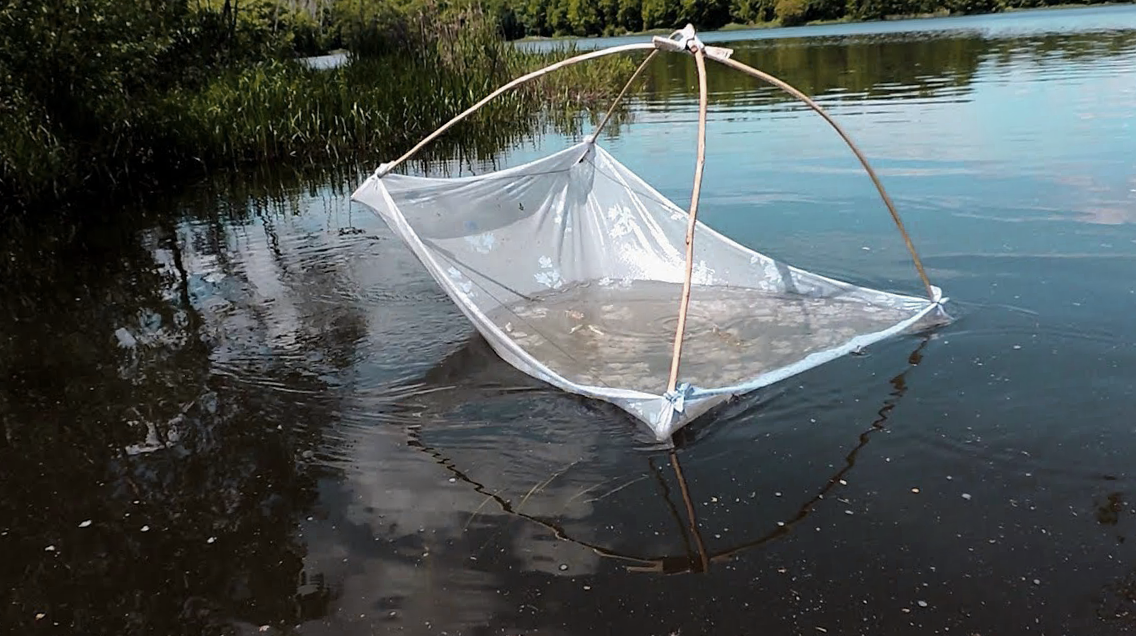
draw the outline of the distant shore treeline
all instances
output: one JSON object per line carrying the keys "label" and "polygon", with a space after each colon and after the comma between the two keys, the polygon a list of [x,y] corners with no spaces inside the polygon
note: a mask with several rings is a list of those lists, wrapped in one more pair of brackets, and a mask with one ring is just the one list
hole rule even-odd
{"label": "distant shore treeline", "polygon": [[[820,21],[862,21],[926,15],[991,13],[1009,9],[1036,8],[1070,4],[1070,0],[520,0],[487,0],[507,36],[511,38],[527,37],[615,35],[653,30],[678,28],[689,22],[703,30],[719,29],[728,25],[770,25],[793,26]],[[1095,4],[1073,0],[1072,4]]]}

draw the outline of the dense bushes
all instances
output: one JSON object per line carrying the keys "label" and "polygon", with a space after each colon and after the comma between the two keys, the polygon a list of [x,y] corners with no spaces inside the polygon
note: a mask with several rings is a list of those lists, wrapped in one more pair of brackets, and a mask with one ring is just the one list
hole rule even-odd
{"label": "dense bushes", "polygon": [[[391,64],[386,58],[362,58],[339,68],[319,72],[296,63],[273,61],[228,71],[198,90],[174,92],[168,96],[168,133],[182,146],[200,153],[193,158],[209,165],[293,158],[319,160],[361,150],[388,160],[442,123],[489,93],[505,80],[546,62],[538,56],[482,52],[483,60],[472,52],[442,48],[436,55],[416,63]],[[607,58],[589,66],[573,67],[495,100],[472,120],[474,124],[457,128],[446,137],[475,144],[528,131],[549,105],[569,109],[591,105],[596,98],[612,94],[634,69],[627,58]]]}
{"label": "dense bushes", "polygon": [[[401,7],[360,0],[315,1],[291,12],[278,2],[245,0],[11,0],[0,9],[0,200],[5,209],[51,203],[70,193],[138,184],[139,175],[161,178],[172,170],[287,158],[308,161],[360,150],[383,152],[421,136],[510,77],[546,63],[548,57],[521,51],[504,42],[498,29],[499,12],[489,16],[472,7],[419,4]],[[617,90],[633,67],[628,59],[614,59],[589,68],[568,70],[496,104],[484,117],[521,128],[546,106],[577,106],[597,95],[570,90],[576,84],[605,92]],[[327,72],[309,68],[296,58],[299,54],[323,52],[340,45],[353,49],[352,63]]]}

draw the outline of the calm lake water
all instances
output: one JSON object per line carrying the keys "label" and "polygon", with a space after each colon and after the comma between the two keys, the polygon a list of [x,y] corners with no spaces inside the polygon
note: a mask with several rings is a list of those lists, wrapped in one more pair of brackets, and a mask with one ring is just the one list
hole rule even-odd
{"label": "calm lake water", "polygon": [[[496,358],[392,232],[347,196],[372,164],[340,174],[227,176],[198,184],[148,210],[92,210],[73,226],[29,229],[5,237],[0,322],[0,632],[16,634],[683,634],[1132,634],[1136,625],[1136,6],[720,34],[740,59],[788,79],[830,108],[878,167],[957,322],[928,336],[899,338],[797,376],[686,431],[677,439],[681,471],[621,412],[546,388]],[[710,66],[713,98],[701,219],[747,246],[819,272],[901,292],[919,293],[919,282],[885,210],[853,158],[816,116],[720,66]],[[601,142],[627,165],[685,207],[694,163],[696,102],[693,61],[670,55],[653,68],[630,119]],[[520,163],[564,147],[575,139],[550,132],[486,161],[453,160],[429,168],[470,171]],[[682,487],[692,500],[698,533],[689,530]]]}

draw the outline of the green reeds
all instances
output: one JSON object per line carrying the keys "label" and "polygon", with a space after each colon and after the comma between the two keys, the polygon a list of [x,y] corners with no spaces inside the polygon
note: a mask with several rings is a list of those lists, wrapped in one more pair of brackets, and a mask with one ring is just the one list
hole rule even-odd
{"label": "green reeds", "polygon": [[[511,78],[550,62],[550,56],[528,55],[508,47],[496,65],[465,66],[465,58],[458,58],[461,68],[424,67],[386,58],[360,58],[336,69],[314,70],[293,62],[270,62],[221,74],[200,90],[172,92],[163,105],[171,135],[192,156],[207,163],[276,160],[304,155],[312,159],[358,151],[380,152],[404,149]],[[629,59],[598,60],[595,67],[571,67],[498,99],[472,120],[472,124],[459,127],[453,135],[476,143],[478,137],[492,136],[488,129],[511,129],[522,133],[549,115],[571,114],[600,103],[617,92],[634,68]]]}
{"label": "green reeds", "polygon": [[[100,134],[72,141],[34,101],[24,103],[0,93],[0,195],[29,207],[52,203],[69,194],[114,189],[143,175],[158,182],[176,179],[188,169],[220,170],[258,162],[317,162],[383,158],[398,153],[511,78],[573,54],[570,50],[541,53],[523,51],[500,38],[495,26],[472,8],[440,18],[437,13],[422,11],[404,22],[402,50],[352,57],[348,63],[333,69],[313,69],[294,59],[269,59],[207,69],[187,68],[184,73],[194,79],[149,90],[140,88],[97,123]],[[579,112],[594,105],[603,110],[632,72],[636,61],[628,58],[606,58],[557,72],[505,96],[447,135],[440,149],[459,147],[479,155],[498,150],[551,120],[563,130],[578,124]]]}

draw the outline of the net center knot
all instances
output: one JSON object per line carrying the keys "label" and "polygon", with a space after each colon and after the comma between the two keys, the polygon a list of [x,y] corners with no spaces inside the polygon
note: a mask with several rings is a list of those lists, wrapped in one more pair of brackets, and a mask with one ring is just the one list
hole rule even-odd
{"label": "net center knot", "polygon": [[675,389],[671,391],[667,391],[663,396],[671,406],[673,410],[680,413],[684,411],[685,405],[685,401],[694,395],[694,388],[690,383],[684,382],[677,385]]}

